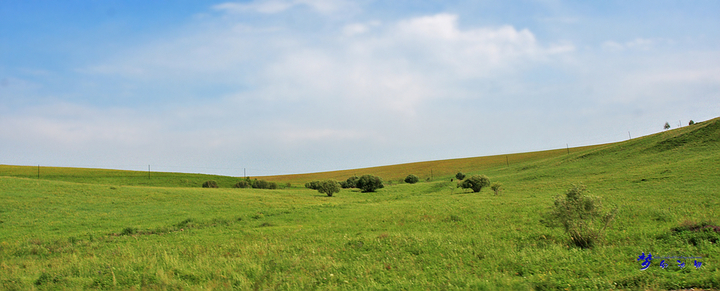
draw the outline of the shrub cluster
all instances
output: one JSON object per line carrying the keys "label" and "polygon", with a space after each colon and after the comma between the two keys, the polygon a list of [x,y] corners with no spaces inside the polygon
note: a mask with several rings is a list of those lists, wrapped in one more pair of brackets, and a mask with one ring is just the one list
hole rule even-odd
{"label": "shrub cluster", "polygon": [[252,180],[248,179],[242,180],[238,182],[233,186],[236,188],[244,188],[265,189],[278,189],[278,184],[275,182],[270,182],[263,180],[258,180],[256,179]]}
{"label": "shrub cluster", "polygon": [[419,180],[419,179],[416,175],[410,174],[404,180],[405,183],[413,184],[418,182]]}
{"label": "shrub cluster", "polygon": [[320,188],[320,181],[312,181],[305,184],[305,187],[310,189],[317,190]]}
{"label": "shrub cluster", "polygon": [[458,172],[455,176],[455,177],[457,180],[461,180],[465,179],[466,175],[461,172]]}
{"label": "shrub cluster", "polygon": [[614,219],[617,212],[617,207],[607,212],[603,212],[603,206],[600,198],[585,194],[586,188],[582,185],[572,185],[574,186],[567,190],[564,196],[560,195],[556,197],[551,211],[549,214],[549,222],[562,225],[566,233],[570,235],[572,243],[581,248],[590,248],[597,244],[604,236],[604,232]]}
{"label": "shrub cluster", "polygon": [[278,187],[277,183],[275,182],[270,182],[262,180],[259,180],[255,179],[252,184],[252,188],[259,189],[277,189]]}
{"label": "shrub cluster", "polygon": [[[376,176],[370,175],[364,175],[360,177],[354,176],[350,177],[345,181],[338,183],[343,188],[358,188],[362,190],[362,192],[373,192],[377,189],[383,188],[384,187],[382,179]],[[313,186],[316,181],[306,184],[306,187],[313,189],[313,188],[307,186]]]}
{"label": "shrub cluster", "polygon": [[362,192],[373,192],[377,189],[383,188],[384,186],[381,178],[371,175],[364,175],[358,179],[356,184],[356,188],[358,188],[362,190]]}
{"label": "shrub cluster", "polygon": [[458,187],[460,187],[464,189],[471,189],[475,192],[479,192],[485,187],[490,185],[490,180],[487,176],[483,175],[475,175],[458,184]]}
{"label": "shrub cluster", "polygon": [[340,182],[341,187],[344,188],[356,188],[357,182],[359,179],[359,177],[355,176],[349,177],[346,181]]}
{"label": "shrub cluster", "polygon": [[250,182],[247,180],[242,180],[238,182],[234,185],[234,188],[250,188],[252,186]]}
{"label": "shrub cluster", "polygon": [[208,181],[205,181],[202,185],[203,188],[218,188],[217,182],[212,180]]}

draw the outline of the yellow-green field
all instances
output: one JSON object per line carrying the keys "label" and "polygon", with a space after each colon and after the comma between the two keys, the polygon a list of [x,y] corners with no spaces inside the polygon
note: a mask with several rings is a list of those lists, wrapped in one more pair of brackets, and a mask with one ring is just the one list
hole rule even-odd
{"label": "yellow-green field", "polygon": [[[720,119],[713,120],[624,142],[590,147],[520,154],[426,162],[323,173],[256,178],[281,183],[281,189],[271,190],[231,188],[241,178],[190,174],[124,171],[41,167],[39,180],[36,167],[0,166],[0,290],[113,289],[130,290],[318,290],[475,290],[720,289],[719,235],[712,226],[720,225]],[[575,183],[585,183],[591,194],[602,197],[605,206],[619,206],[616,219],[597,246],[587,249],[574,247],[564,230],[544,222],[554,198]],[[345,189],[331,197],[301,187],[306,181],[328,179],[340,180],[367,173],[381,176],[387,183],[375,193],[362,193],[355,189]],[[475,193],[456,188],[456,181],[449,181],[458,170],[469,175],[484,174],[505,187],[500,196],[487,189]],[[648,270],[641,270],[640,254],[654,255]],[[421,183],[408,184],[400,182],[408,173],[420,176]],[[198,188],[206,180],[217,180],[221,189]],[[684,268],[668,257],[695,257],[683,260]],[[661,260],[667,260],[668,268],[660,268]],[[694,225],[710,226],[695,231]],[[432,168],[433,179],[426,181]],[[694,260],[703,264],[697,269]]]}

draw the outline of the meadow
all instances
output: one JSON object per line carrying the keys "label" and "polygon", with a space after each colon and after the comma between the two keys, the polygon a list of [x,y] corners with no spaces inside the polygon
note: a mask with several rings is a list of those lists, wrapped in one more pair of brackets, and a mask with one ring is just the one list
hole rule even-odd
{"label": "meadow", "polygon": [[[695,230],[694,225],[720,226],[720,119],[716,119],[619,143],[521,154],[427,162],[343,171],[257,178],[280,183],[282,189],[271,190],[231,188],[241,178],[193,174],[134,172],[130,171],[41,167],[39,180],[36,167],[0,166],[0,290],[110,289],[123,290],[594,290],[720,289],[720,235],[711,227]],[[585,185],[591,194],[601,197],[605,206],[618,206],[617,216],[600,244],[587,250],[574,246],[563,229],[543,222],[555,198],[577,182]],[[302,187],[304,181],[345,178],[366,173],[382,176],[386,187],[371,194],[354,189],[345,189],[331,197]],[[504,190],[497,196],[488,188],[476,194],[456,187],[455,172],[488,175],[493,182],[502,182]],[[649,268],[642,271],[639,256],[644,253],[656,257]],[[421,183],[408,184],[400,182],[408,173],[421,176]],[[219,189],[199,188],[203,180],[218,180]],[[683,268],[672,257],[691,257]],[[668,268],[660,268],[660,261],[667,257]],[[697,269],[694,260],[703,264]]]}

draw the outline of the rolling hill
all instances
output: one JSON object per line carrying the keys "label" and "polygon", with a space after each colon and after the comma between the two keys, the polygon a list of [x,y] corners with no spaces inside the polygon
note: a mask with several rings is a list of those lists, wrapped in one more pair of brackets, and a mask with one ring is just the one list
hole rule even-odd
{"label": "rolling hill", "polygon": [[[501,156],[435,161],[344,171],[258,178],[292,184],[288,189],[269,190],[229,188],[239,178],[190,174],[138,172],[93,169],[41,168],[39,180],[36,167],[0,166],[0,290],[48,289],[243,290],[285,290],[308,289],[338,290],[457,289],[466,290],[705,289],[720,289],[719,229],[720,215],[720,119],[715,119],[623,142],[580,148]],[[600,198],[605,209],[618,208],[614,221],[593,249],[575,247],[562,227],[552,226],[546,215],[557,196],[578,182],[584,184],[590,193]],[[345,189],[331,198],[300,186],[307,181],[331,178],[343,180],[352,174],[372,173],[394,183],[374,193],[361,193],[356,189]],[[476,193],[459,190],[450,178],[458,171],[485,175],[504,186],[500,196],[486,190]],[[409,174],[416,174],[425,180],[432,168],[433,179],[410,185],[397,181]],[[207,179],[216,179],[223,189],[203,189],[198,186]],[[652,254],[649,268],[641,271],[642,255]]]}

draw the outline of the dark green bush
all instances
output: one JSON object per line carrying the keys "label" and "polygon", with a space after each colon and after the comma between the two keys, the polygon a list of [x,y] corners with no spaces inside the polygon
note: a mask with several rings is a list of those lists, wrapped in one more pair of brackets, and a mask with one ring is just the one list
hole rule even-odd
{"label": "dark green bush", "polygon": [[362,190],[362,192],[373,192],[377,189],[383,188],[384,186],[381,178],[371,175],[363,175],[363,176],[359,178],[356,184],[356,188],[358,188]]}
{"label": "dark green bush", "polygon": [[416,183],[420,180],[419,179],[416,175],[410,174],[404,180],[404,182],[412,184]]}
{"label": "dark green bush", "polygon": [[488,177],[484,175],[475,175],[465,180],[461,183],[458,185],[464,189],[471,189],[475,192],[479,192],[483,189],[482,188],[490,185],[490,181]]}
{"label": "dark green bush", "polygon": [[457,180],[461,180],[465,179],[466,175],[461,172],[458,172],[455,176],[455,177]]}
{"label": "dark green bush", "polygon": [[277,183],[273,182],[269,182],[264,180],[256,180],[258,179],[254,180],[252,184],[252,188],[259,189],[277,189],[278,187]]}
{"label": "dark green bush", "polygon": [[617,207],[608,212],[604,212],[601,198],[585,194],[585,186],[581,185],[572,185],[574,186],[567,190],[564,196],[560,195],[555,198],[552,210],[549,215],[550,222],[560,224],[570,236],[572,243],[581,248],[591,248],[601,241],[604,236],[604,231],[612,222],[617,212]]}
{"label": "dark green bush", "polygon": [[330,197],[335,193],[336,193],[340,192],[341,188],[340,184],[336,181],[332,180],[327,180],[319,183],[320,184],[318,189],[318,192],[325,194]]}
{"label": "dark green bush", "polygon": [[345,181],[340,183],[341,187],[344,188],[356,188],[357,186],[357,182],[359,179],[360,178],[356,176],[352,176]]}
{"label": "dark green bush", "polygon": [[218,188],[217,182],[212,180],[208,181],[205,181],[202,185],[203,188]]}
{"label": "dark green bush", "polygon": [[242,180],[238,182],[233,186],[236,188],[249,188],[251,187],[251,183],[249,181],[245,180]]}
{"label": "dark green bush", "polygon": [[305,184],[306,189],[307,188],[315,190],[318,190],[320,186],[320,181],[312,181]]}

